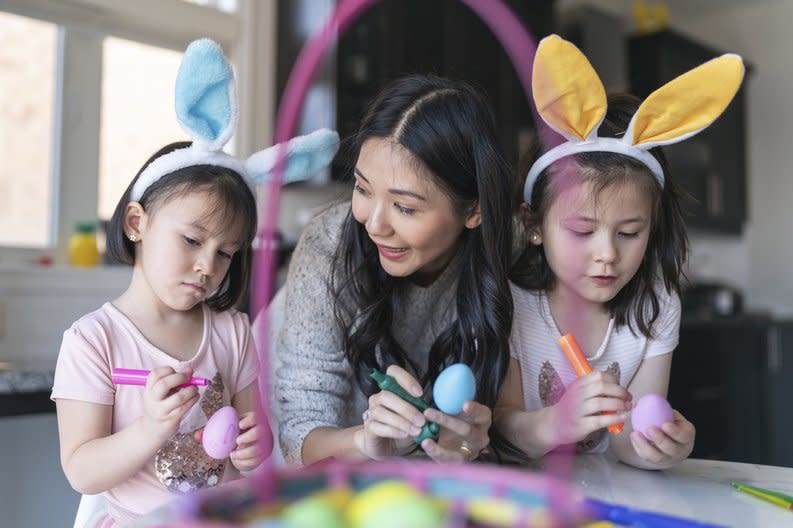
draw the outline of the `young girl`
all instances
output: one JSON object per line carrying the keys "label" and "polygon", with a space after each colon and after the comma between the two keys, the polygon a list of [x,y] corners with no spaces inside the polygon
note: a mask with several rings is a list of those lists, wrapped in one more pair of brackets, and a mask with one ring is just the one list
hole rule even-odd
{"label": "young girl", "polygon": [[[738,89],[744,72],[740,58],[730,54],[710,62],[652,93],[644,104],[629,95],[607,99],[597,76],[579,50],[554,35],[540,42],[535,60],[533,85],[538,111],[551,127],[569,139],[535,161],[527,177],[521,213],[528,238],[527,249],[513,269],[515,317],[511,339],[513,357],[495,414],[496,425],[529,457],[539,457],[560,445],[577,443],[578,451],[600,452],[610,447],[620,460],[640,468],[667,468],[684,460],[693,448],[695,428],[676,410],[673,421],[650,429],[648,437],[631,430],[629,416],[633,401],[648,393],[667,394],[672,352],[677,345],[680,320],[680,282],[687,251],[687,239],[679,202],[679,192],[667,173],[664,158],[654,146],[679,141],[708,126],[721,113]],[[572,332],[591,364],[594,372],[578,379],[557,343],[557,338]],[[614,436],[604,429],[624,421],[624,430]]]}
{"label": "young girl", "polygon": [[[253,157],[245,164],[220,151],[234,130],[236,112],[232,72],[217,44],[204,39],[189,45],[177,77],[177,114],[183,127],[193,135],[193,143],[171,143],[152,156],[135,177],[116,207],[108,232],[108,255],[134,267],[129,287],[120,297],[78,320],[64,334],[51,397],[56,401],[63,470],[74,489],[87,495],[104,492],[107,508],[98,522],[127,524],[171,498],[170,492],[186,492],[213,485],[256,467],[268,452],[269,434],[266,424],[257,425],[253,411],[257,390],[257,364],[247,316],[232,307],[243,297],[249,280],[257,214],[249,179],[257,173]],[[203,451],[199,432],[213,413],[224,405],[233,405],[240,415],[240,432],[229,460],[215,460]],[[113,368],[150,369],[145,387],[112,384]],[[182,386],[193,376],[209,378],[209,387]]]}
{"label": "young girl", "polygon": [[[339,204],[318,215],[306,228],[291,260],[286,286],[284,320],[275,350],[281,362],[276,381],[281,448],[287,461],[309,463],[329,456],[378,459],[409,454],[417,448],[412,438],[429,419],[442,426],[438,442],[426,438],[419,446],[434,460],[470,460],[490,443],[491,410],[509,361],[508,338],[513,313],[507,275],[511,243],[510,176],[499,146],[493,117],[482,97],[464,83],[426,76],[409,76],[392,83],[372,103],[354,140],[352,201]],[[380,391],[368,375],[372,367],[386,372],[415,397],[428,396],[434,380],[446,365],[463,361],[472,367],[477,383],[476,401],[466,402],[462,415],[448,416],[435,410],[421,412],[391,392]]]}

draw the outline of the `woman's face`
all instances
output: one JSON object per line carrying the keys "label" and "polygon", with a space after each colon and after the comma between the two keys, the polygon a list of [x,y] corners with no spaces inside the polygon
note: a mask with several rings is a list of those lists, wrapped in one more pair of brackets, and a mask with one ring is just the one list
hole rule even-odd
{"label": "woman's face", "polygon": [[371,137],[362,145],[355,171],[355,184],[352,201],[352,211],[356,220],[363,225],[379,252],[380,263],[388,274],[397,277],[413,276],[416,283],[429,284],[440,274],[455,253],[458,240],[463,229],[477,227],[481,221],[478,208],[465,218],[458,215],[450,198],[434,182],[428,172],[408,150],[389,139]]}

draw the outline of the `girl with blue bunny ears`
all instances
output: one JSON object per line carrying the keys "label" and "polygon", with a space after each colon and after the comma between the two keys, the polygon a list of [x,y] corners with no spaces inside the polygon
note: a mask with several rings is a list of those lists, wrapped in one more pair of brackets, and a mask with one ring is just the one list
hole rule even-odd
{"label": "girl with blue bunny ears", "polygon": [[[107,507],[95,521],[129,524],[171,498],[171,492],[189,492],[240,476],[238,472],[254,470],[269,453],[273,442],[268,424],[257,423],[253,408],[258,395],[256,355],[247,315],[232,308],[243,297],[249,281],[257,218],[253,182],[262,180],[275,164],[276,146],[241,161],[220,151],[233,133],[237,112],[232,71],[220,48],[210,40],[199,40],[188,46],[176,80],[176,116],[194,141],[168,145],[157,152],[143,166],[116,207],[108,233],[108,252],[112,258],[133,266],[131,283],[121,296],[79,319],[64,333],[51,396],[57,403],[62,466],[73,489],[85,494],[103,493]],[[324,131],[289,141],[286,179],[299,177],[295,165],[308,172],[331,160],[339,143],[335,132]],[[209,417],[223,406],[233,405],[240,417],[236,447],[227,460],[215,460],[202,449],[200,434]],[[113,368],[150,370],[145,387],[112,384]],[[211,380],[206,387],[184,386],[193,375]]]}

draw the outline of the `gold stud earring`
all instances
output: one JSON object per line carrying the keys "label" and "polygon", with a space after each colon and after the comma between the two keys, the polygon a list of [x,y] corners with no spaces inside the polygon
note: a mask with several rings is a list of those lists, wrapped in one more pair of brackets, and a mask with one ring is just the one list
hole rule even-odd
{"label": "gold stud earring", "polygon": [[130,234],[128,237],[129,240],[134,243],[135,242],[139,239],[138,238],[135,234]]}

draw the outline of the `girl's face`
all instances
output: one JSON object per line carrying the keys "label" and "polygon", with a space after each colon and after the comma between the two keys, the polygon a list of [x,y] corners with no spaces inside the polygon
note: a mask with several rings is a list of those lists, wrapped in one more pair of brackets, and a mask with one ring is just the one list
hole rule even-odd
{"label": "girl's face", "polygon": [[207,215],[217,207],[212,194],[205,192],[198,192],[175,198],[157,206],[152,216],[143,211],[139,221],[140,241],[136,249],[136,268],[140,267],[152,293],[165,305],[173,310],[184,311],[191,309],[204,300],[218,288],[228,271],[233,255],[241,248],[242,220],[238,218],[235,225],[229,227],[222,208],[215,215]]}
{"label": "girl's face", "polygon": [[378,249],[380,263],[388,274],[397,277],[415,276],[417,282],[428,283],[436,278],[454,255],[457,242],[463,229],[477,227],[481,222],[478,208],[467,217],[461,217],[455,211],[451,199],[434,183],[429,175],[418,172],[420,164],[406,149],[393,141],[381,138],[372,138],[363,143],[355,170],[355,184],[352,201],[352,212],[356,220],[365,226],[367,233]]}
{"label": "girl's face", "polygon": [[586,302],[603,304],[613,299],[622,288],[633,278],[641,263],[647,247],[651,225],[651,200],[640,184],[629,180],[625,183],[612,185],[603,189],[595,196],[592,181],[569,185],[561,189],[546,214],[539,229],[530,231],[530,241],[536,245],[543,244],[546,259],[556,278],[555,286],[550,296],[558,298],[577,298]]}

